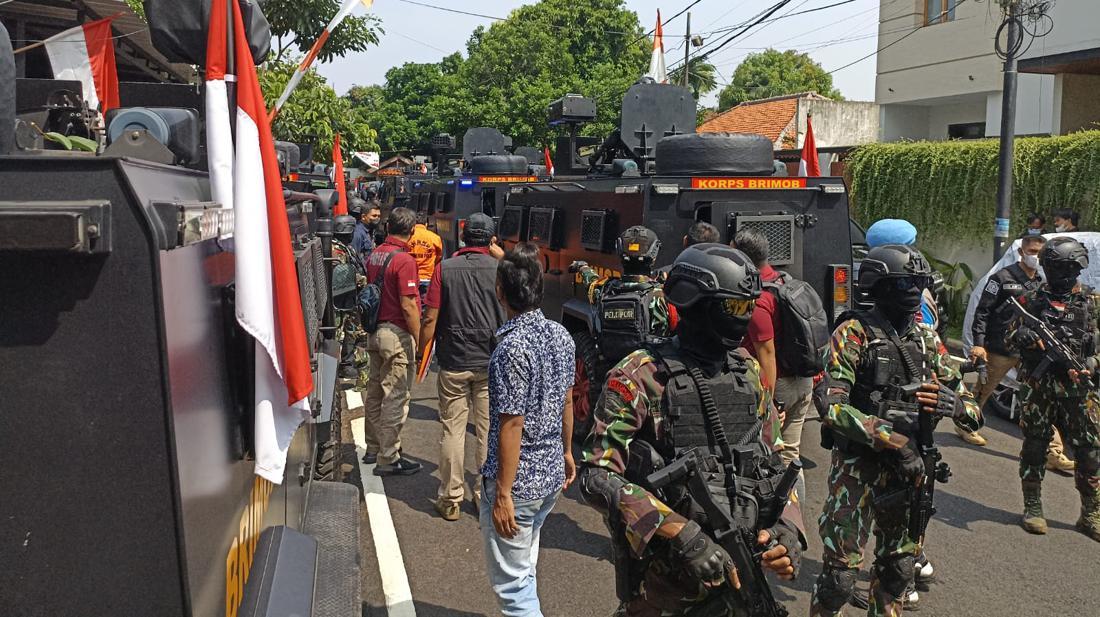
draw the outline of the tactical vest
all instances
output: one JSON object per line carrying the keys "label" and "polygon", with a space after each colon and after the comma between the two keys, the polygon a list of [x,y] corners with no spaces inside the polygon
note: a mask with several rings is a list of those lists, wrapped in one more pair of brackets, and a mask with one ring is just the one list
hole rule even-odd
{"label": "tactical vest", "polygon": [[[840,318],[841,320],[849,318],[858,320],[864,328],[868,341],[860,360],[849,396],[849,403],[865,414],[878,416],[881,403],[892,387],[898,387],[923,380],[922,375],[910,375],[898,346],[891,341],[883,318],[870,312],[855,311]],[[919,341],[898,337],[905,346],[919,373],[926,372],[926,355]],[[904,433],[906,422],[895,426]]]}
{"label": "tactical vest", "polygon": [[[1096,346],[1095,339],[1097,334],[1092,328],[1090,322],[1090,305],[1089,295],[1093,291],[1085,286],[1080,292],[1072,294],[1065,303],[1057,302],[1045,293],[1034,294],[1032,302],[1025,308],[1045,323],[1060,341],[1068,346],[1078,357],[1083,358],[1094,354]],[[1039,349],[1029,349],[1022,352],[1024,366],[1031,367],[1038,365],[1045,353]]]}
{"label": "tactical vest", "polygon": [[651,312],[652,296],[659,288],[653,283],[627,285],[620,280],[612,280],[605,284],[597,306],[597,341],[601,354],[610,365],[614,365],[634,351],[662,342],[662,339],[651,335]]}
{"label": "tactical vest", "polygon": [[445,260],[440,264],[441,288],[441,304],[436,332],[436,355],[441,369],[449,371],[482,371],[487,370],[490,355],[495,344],[495,334],[506,318],[504,310],[496,296],[496,280],[497,260],[489,255],[470,251]]}

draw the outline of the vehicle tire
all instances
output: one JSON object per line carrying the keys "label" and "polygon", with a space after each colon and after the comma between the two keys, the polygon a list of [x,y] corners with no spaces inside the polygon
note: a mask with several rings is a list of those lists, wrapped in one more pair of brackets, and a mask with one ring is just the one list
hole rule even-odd
{"label": "vehicle tire", "polygon": [[656,171],[658,175],[751,175],[770,176],[774,173],[773,144],[763,135],[719,132],[715,133],[692,133],[668,136],[660,140],[656,146]]}
{"label": "vehicle tire", "polygon": [[580,331],[572,334],[575,345],[576,366],[575,381],[573,389],[573,427],[574,439],[579,442],[583,441],[592,429],[594,412],[601,394],[606,374],[596,341],[588,331]]}
{"label": "vehicle tire", "polygon": [[526,174],[528,169],[528,162],[526,158],[522,156],[508,155],[484,155],[473,157],[470,163],[471,171],[475,174]]}

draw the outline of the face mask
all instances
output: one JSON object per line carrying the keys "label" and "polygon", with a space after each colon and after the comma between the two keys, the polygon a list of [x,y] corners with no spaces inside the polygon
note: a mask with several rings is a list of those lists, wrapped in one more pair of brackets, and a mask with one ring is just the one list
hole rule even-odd
{"label": "face mask", "polygon": [[895,326],[907,323],[919,312],[923,298],[923,289],[915,284],[903,290],[897,288],[893,281],[888,279],[877,285],[874,291],[875,303]]}
{"label": "face mask", "polygon": [[1065,232],[1068,230],[1068,226],[1064,225],[1058,225],[1055,227],[1055,231],[1060,233]]}
{"label": "face mask", "polygon": [[1039,228],[1028,228],[1026,232],[1028,236],[1029,235],[1041,235],[1043,229]]}
{"label": "face mask", "polygon": [[1021,263],[1027,267],[1033,270],[1037,270],[1039,267],[1039,260],[1037,255],[1024,254],[1021,258]]}
{"label": "face mask", "polygon": [[1055,295],[1064,295],[1070,293],[1077,283],[1081,267],[1074,265],[1051,264],[1044,268],[1044,269],[1050,289]]}

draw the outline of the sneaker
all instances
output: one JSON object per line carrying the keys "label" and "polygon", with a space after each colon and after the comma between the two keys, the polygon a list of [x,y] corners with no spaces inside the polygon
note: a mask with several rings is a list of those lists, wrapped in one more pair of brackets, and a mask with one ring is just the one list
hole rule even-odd
{"label": "sneaker", "polygon": [[1071,475],[1076,468],[1075,461],[1068,459],[1063,453],[1056,456],[1047,456],[1046,469],[1064,475]]}
{"label": "sneaker", "polygon": [[925,583],[934,579],[934,568],[930,561],[922,555],[921,557],[918,557],[915,563],[915,578],[918,583]]}
{"label": "sneaker", "polygon": [[906,611],[915,611],[919,610],[919,594],[914,586],[911,586],[906,589],[903,601],[903,609]]}
{"label": "sneaker", "polygon": [[457,521],[460,517],[460,509],[458,503],[438,501],[434,505],[435,509],[445,521]]}
{"label": "sneaker", "polygon": [[983,446],[987,445],[987,440],[976,431],[973,432],[967,431],[957,426],[955,428],[956,434],[964,441],[969,444],[977,446]]}
{"label": "sneaker", "polygon": [[377,453],[366,452],[362,458],[362,462],[368,465],[372,465],[377,463]]}
{"label": "sneaker", "polygon": [[393,463],[377,465],[372,473],[377,476],[400,475],[412,475],[418,472],[422,469],[422,464],[417,462],[411,461],[403,457]]}

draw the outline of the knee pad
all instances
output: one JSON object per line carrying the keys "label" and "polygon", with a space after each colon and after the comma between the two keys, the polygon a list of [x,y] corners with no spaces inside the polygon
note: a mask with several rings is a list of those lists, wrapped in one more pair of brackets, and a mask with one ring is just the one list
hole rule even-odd
{"label": "knee pad", "polygon": [[1049,444],[1049,439],[1045,442],[1036,438],[1024,438],[1021,451],[1021,461],[1029,464],[1038,465],[1044,465],[1046,461],[1047,451]]}
{"label": "knee pad", "polygon": [[1077,467],[1075,473],[1076,485],[1079,491],[1088,492],[1100,490],[1100,483],[1097,479],[1100,475],[1100,449],[1096,448],[1078,448],[1075,452]]}
{"label": "knee pad", "polygon": [[913,582],[915,574],[914,568],[915,564],[915,556],[911,554],[890,556],[876,562],[875,566],[879,587],[894,598],[901,598],[909,584]]}
{"label": "knee pad", "polygon": [[580,472],[580,486],[582,498],[584,502],[599,511],[605,516],[618,509],[619,492],[625,484],[622,479],[615,475],[608,473],[605,469],[587,465],[583,465]]}
{"label": "knee pad", "polygon": [[834,613],[842,609],[851,597],[854,590],[859,570],[853,569],[840,569],[826,566],[818,578],[815,585],[815,594],[817,602],[823,608]]}

